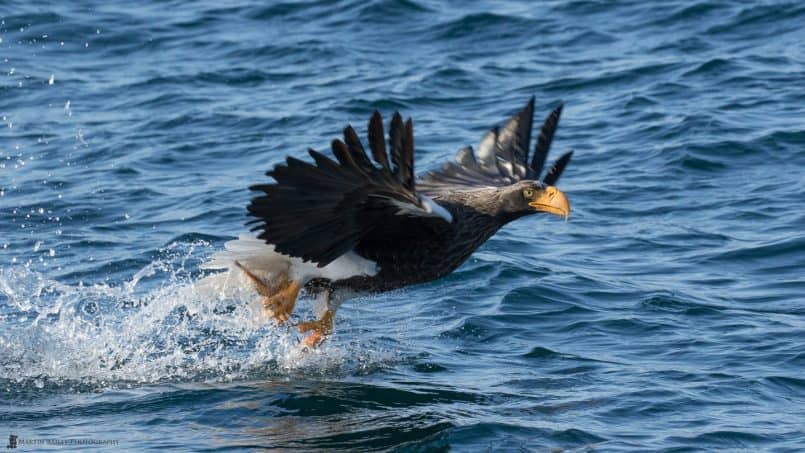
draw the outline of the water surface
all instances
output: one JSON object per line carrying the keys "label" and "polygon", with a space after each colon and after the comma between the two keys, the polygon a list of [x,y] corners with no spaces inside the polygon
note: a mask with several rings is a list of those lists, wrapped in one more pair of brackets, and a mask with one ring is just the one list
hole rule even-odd
{"label": "water surface", "polygon": [[[0,438],[116,440],[117,448],[218,450],[302,448],[448,450],[799,450],[805,449],[805,209],[805,8],[799,2],[706,0],[655,2],[438,2],[405,0],[353,1],[334,2],[154,2],[135,7],[123,2],[0,3]],[[362,133],[372,110],[414,116],[418,171],[434,168],[521,107],[534,94],[540,117],[566,102],[553,153],[577,151],[560,184],[575,208],[569,223],[549,217],[526,218],[504,228],[451,277],[345,305],[340,311],[333,340],[315,354],[298,354],[296,332],[261,322],[250,307],[252,292],[225,297],[200,287],[202,262],[244,229],[247,187],[287,155],[303,157],[308,146],[323,149],[350,122]]]}

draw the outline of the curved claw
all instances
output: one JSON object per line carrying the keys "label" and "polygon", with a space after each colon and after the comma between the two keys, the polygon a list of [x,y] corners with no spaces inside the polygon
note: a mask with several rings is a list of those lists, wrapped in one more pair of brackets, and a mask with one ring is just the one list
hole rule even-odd
{"label": "curved claw", "polygon": [[298,331],[303,332],[313,331],[303,341],[304,345],[310,348],[315,348],[325,341],[333,331],[334,311],[327,310],[319,320],[302,322],[298,324]]}
{"label": "curved claw", "polygon": [[262,302],[264,315],[275,319],[280,325],[290,318],[300,291],[302,287],[301,283],[296,281],[288,280],[287,275],[279,277],[277,283],[271,286],[268,285],[261,279],[245,267],[240,262],[235,261],[235,265],[244,272],[247,277],[251,280],[257,291],[263,298]]}
{"label": "curved claw", "polygon": [[263,306],[264,314],[275,319],[280,325],[289,319],[292,313],[301,288],[301,283],[294,281],[285,282],[276,293],[263,299]]}
{"label": "curved claw", "polygon": [[311,348],[316,348],[322,344],[326,338],[326,337],[316,331],[308,336],[303,340],[303,344],[307,347],[313,349]]}

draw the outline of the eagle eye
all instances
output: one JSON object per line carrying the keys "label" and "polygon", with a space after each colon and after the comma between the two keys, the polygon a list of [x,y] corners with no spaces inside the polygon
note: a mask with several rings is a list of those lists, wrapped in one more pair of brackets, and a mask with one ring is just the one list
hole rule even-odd
{"label": "eagle eye", "polygon": [[534,196],[534,190],[529,188],[524,190],[523,193],[525,197],[530,199],[531,198]]}

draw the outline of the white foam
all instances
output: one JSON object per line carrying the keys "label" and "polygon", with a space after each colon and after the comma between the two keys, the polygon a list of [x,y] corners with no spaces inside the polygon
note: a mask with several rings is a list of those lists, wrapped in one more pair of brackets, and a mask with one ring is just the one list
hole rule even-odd
{"label": "white foam", "polygon": [[[249,379],[264,379],[301,370],[331,371],[360,356],[365,363],[369,351],[348,351],[336,341],[327,342],[315,353],[301,353],[299,341],[301,337],[292,326],[279,327],[264,318],[257,306],[259,297],[240,272],[222,272],[202,277],[188,258],[192,249],[154,261],[132,275],[128,281],[121,284],[64,285],[19,265],[0,268],[0,381],[24,382],[79,381],[101,386],[139,383]],[[301,318],[310,319],[310,307],[304,301],[300,304]]]}

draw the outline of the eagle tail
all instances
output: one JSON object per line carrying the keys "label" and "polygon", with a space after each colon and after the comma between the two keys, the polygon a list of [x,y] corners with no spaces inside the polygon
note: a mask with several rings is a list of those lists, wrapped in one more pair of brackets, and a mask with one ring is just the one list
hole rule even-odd
{"label": "eagle tail", "polygon": [[362,258],[352,252],[345,254],[324,267],[319,267],[314,263],[309,262],[277,252],[274,245],[267,244],[262,240],[244,232],[235,240],[225,243],[225,249],[215,253],[208,262],[202,265],[202,269],[231,270],[237,268],[245,268],[266,282],[270,282],[280,278],[288,279],[305,283],[314,278],[324,278],[335,280],[352,277],[358,275],[374,275],[377,271],[377,265],[373,262]]}

